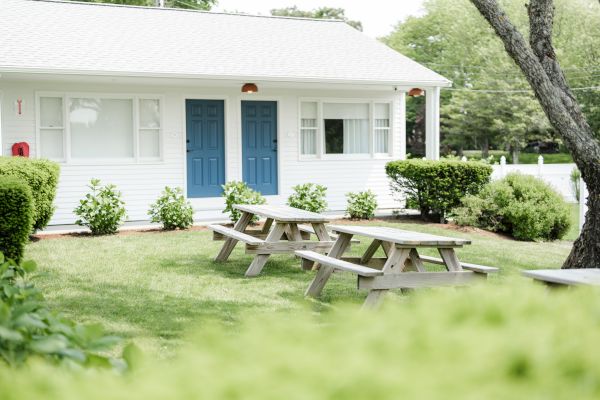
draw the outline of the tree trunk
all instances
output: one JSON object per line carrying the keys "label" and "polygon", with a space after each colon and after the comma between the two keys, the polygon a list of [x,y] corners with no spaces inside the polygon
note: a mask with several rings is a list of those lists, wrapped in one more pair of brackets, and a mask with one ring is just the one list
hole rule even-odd
{"label": "tree trunk", "polygon": [[519,164],[519,156],[520,152],[519,148],[515,146],[511,146],[512,164]]}
{"label": "tree trunk", "polygon": [[574,244],[569,256],[562,268],[600,268],[600,198],[600,146],[581,109],[568,85],[556,57],[552,42],[552,35],[554,6],[552,0],[531,0],[527,8],[530,25],[530,38],[529,45],[498,4],[497,0],[470,0],[489,23],[502,41],[507,52],[520,68],[533,90],[551,124],[561,136],[580,171],[589,191],[588,210],[582,232]]}
{"label": "tree trunk", "polygon": [[481,147],[482,155],[482,159],[487,159],[489,156],[489,141],[488,137],[483,137]]}

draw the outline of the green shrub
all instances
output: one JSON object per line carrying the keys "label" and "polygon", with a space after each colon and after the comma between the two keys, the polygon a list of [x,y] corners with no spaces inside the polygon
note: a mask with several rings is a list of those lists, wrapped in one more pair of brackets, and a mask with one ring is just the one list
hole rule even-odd
{"label": "green shrub", "polygon": [[562,238],[567,232],[571,224],[569,207],[562,197],[543,181],[535,177],[514,173],[507,175],[504,179],[490,183],[477,195],[468,195],[462,201],[462,206],[454,209],[455,219],[458,224],[476,226],[489,230],[507,233],[518,239],[525,240],[552,240]]}
{"label": "green shrub", "polygon": [[0,359],[12,366],[22,365],[31,357],[42,358],[55,362],[69,364],[78,364],[84,366],[124,368],[122,361],[112,359],[103,353],[117,343],[118,338],[105,335],[101,325],[81,325],[49,310],[40,291],[27,279],[27,275],[35,270],[36,266],[32,260],[19,264],[7,259],[0,253]]}
{"label": "green shrub", "polygon": [[379,312],[360,313],[337,308],[317,319],[313,312],[269,313],[248,316],[234,329],[228,324],[203,324],[174,359],[147,360],[143,367],[126,376],[119,376],[107,371],[61,371],[38,363],[22,369],[0,369],[0,397],[4,400],[45,400],[84,399],[88,400],[225,399],[269,400],[278,399],[453,399],[561,399],[591,400],[600,398],[600,350],[598,340],[600,306],[598,290],[587,288],[549,293],[543,288],[520,279],[503,286],[486,284],[458,290],[444,289],[415,291],[400,302],[386,302]]}
{"label": "green shrub", "polygon": [[174,188],[166,187],[154,204],[152,204],[148,214],[151,218],[151,222],[162,223],[165,230],[186,229],[193,225],[193,208],[190,202],[185,200],[182,188]]}
{"label": "green shrub", "polygon": [[485,184],[489,182],[492,171],[492,167],[481,162],[443,161],[421,160],[414,159],[389,162],[386,166],[386,172],[391,181],[391,188],[401,196],[417,203],[422,217],[426,219],[444,220],[448,211],[459,205],[462,197],[469,194],[477,194]]}
{"label": "green shrub", "polygon": [[23,180],[31,189],[33,200],[33,229],[36,230],[45,228],[52,217],[54,210],[53,204],[56,194],[60,169],[57,163],[47,160],[18,157],[0,157],[0,176],[14,176]]}
{"label": "green shrub", "polygon": [[327,188],[321,185],[310,183],[304,184],[293,186],[294,193],[288,197],[288,203],[289,206],[317,213],[320,213],[326,210],[327,206],[326,195]]}
{"label": "green shrub", "polygon": [[577,167],[574,167],[571,172],[570,175],[570,185],[572,193],[577,201],[579,202],[580,200],[580,183],[581,173]]}
{"label": "green shrub", "polygon": [[376,195],[370,190],[366,190],[368,191],[349,193],[346,194],[347,200],[347,206],[346,213],[353,219],[369,219],[373,217],[378,205],[376,199]]}
{"label": "green shrub", "polygon": [[0,252],[4,253],[7,257],[18,262],[22,259],[25,245],[28,241],[32,229],[33,217],[33,203],[31,189],[20,178],[9,176],[0,176]]}
{"label": "green shrub", "polygon": [[[231,221],[235,223],[241,217],[241,212],[233,208],[233,205],[240,204],[258,205],[266,203],[266,199],[259,193],[248,187],[246,183],[238,181],[231,181],[222,186],[223,188],[223,196],[225,199],[226,206],[222,213],[229,213]],[[258,217],[254,217],[254,221],[258,220]]]}
{"label": "green shrub", "polygon": [[86,194],[84,199],[80,200],[80,205],[74,209],[74,213],[81,218],[76,221],[76,224],[83,226],[88,226],[94,235],[114,234],[123,221],[126,217],[126,211],[121,196],[121,192],[117,191],[115,185],[109,184],[104,186],[100,186],[100,180],[96,179],[92,179],[89,186],[91,193]]}

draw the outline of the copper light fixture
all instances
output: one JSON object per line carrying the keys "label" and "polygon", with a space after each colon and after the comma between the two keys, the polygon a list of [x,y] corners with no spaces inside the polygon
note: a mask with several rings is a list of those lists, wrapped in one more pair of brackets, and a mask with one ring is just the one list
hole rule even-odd
{"label": "copper light fixture", "polygon": [[241,91],[243,92],[241,93],[254,93],[258,92],[258,88],[256,84],[252,83],[245,83],[242,87]]}
{"label": "copper light fixture", "polygon": [[419,88],[413,88],[409,90],[408,95],[412,97],[416,97],[423,96],[424,94],[424,90]]}

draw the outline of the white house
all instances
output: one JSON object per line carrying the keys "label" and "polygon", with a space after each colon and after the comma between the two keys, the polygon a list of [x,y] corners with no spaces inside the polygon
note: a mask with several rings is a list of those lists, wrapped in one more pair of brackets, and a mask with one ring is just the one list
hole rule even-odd
{"label": "white house", "polygon": [[448,80],[340,21],[245,15],[43,0],[1,0],[0,5],[0,97],[2,154],[8,157],[15,142],[28,142],[32,157],[50,158],[61,163],[61,175],[52,225],[73,223],[72,211],[87,190],[86,186],[92,177],[117,185],[124,195],[130,220],[147,220],[146,210],[165,186],[181,186],[193,204],[198,219],[218,217],[223,207],[219,186],[229,180],[243,180],[266,196],[270,204],[284,203],[294,185],[311,181],[328,186],[328,200],[331,210],[344,210],[346,192],[371,189],[377,193],[381,209],[397,207],[391,196],[383,165],[390,160],[405,158],[405,98],[409,89],[420,88],[426,92],[427,157],[439,157],[439,88],[450,85]]}

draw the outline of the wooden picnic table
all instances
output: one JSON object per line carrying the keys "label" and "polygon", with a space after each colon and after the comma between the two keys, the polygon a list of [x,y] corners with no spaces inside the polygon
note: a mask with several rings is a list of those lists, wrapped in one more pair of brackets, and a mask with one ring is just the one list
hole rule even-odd
{"label": "wooden picnic table", "polygon": [[[355,273],[358,278],[358,288],[369,290],[365,306],[376,306],[388,290],[396,288],[407,289],[445,285],[464,285],[480,277],[486,277],[488,273],[497,272],[496,268],[460,262],[454,250],[469,244],[470,240],[447,237],[403,230],[387,227],[365,226],[336,225],[328,227],[339,236],[327,256],[309,251],[297,251],[303,262],[320,263],[320,268],[305,294],[316,298],[320,293],[335,269]],[[344,257],[343,255],[354,235],[370,238],[372,242],[361,257]],[[423,248],[436,248],[441,255],[441,259],[432,257],[421,256],[417,250]],[[424,262],[445,265],[447,272],[427,272],[424,267]],[[373,257],[380,246],[384,249],[385,257]]]}
{"label": "wooden picnic table", "polygon": [[574,286],[585,285],[600,286],[600,269],[546,269],[542,270],[526,270],[522,271],[523,275],[531,278],[537,281],[542,282],[549,286]]}
{"label": "wooden picnic table", "polygon": [[[259,205],[234,205],[233,207],[243,213],[232,229],[222,225],[213,225],[209,226],[215,233],[214,239],[224,238],[225,242],[215,260],[222,262],[226,261],[239,240],[246,244],[246,254],[256,254],[245,274],[247,277],[258,276],[271,254],[292,253],[297,250],[311,250],[317,252],[327,252],[334,243],[325,226],[329,219],[323,215],[287,206]],[[266,220],[261,230],[248,228],[254,216],[264,217]],[[317,241],[304,239],[301,230],[308,230],[316,235]],[[299,224],[310,224],[312,228],[303,227]]]}

